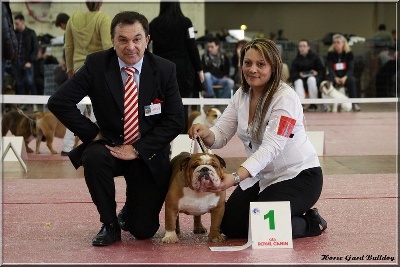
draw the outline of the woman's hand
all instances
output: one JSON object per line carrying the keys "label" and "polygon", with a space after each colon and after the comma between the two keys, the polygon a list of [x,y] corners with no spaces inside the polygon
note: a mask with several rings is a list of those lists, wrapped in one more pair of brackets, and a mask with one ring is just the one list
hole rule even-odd
{"label": "woman's hand", "polygon": [[343,86],[346,82],[347,78],[347,77],[348,76],[343,76],[345,77],[340,78],[340,81]]}
{"label": "woman's hand", "polygon": [[202,139],[206,138],[210,133],[211,132],[208,127],[202,124],[194,124],[189,128],[188,133],[189,137],[193,139],[194,138],[199,137]]}
{"label": "woman's hand", "polygon": [[222,180],[219,186],[217,187],[212,186],[206,187],[202,187],[202,191],[217,193],[225,190],[233,186],[234,186],[234,178],[232,174],[224,173],[223,176]]}
{"label": "woman's hand", "polygon": [[107,145],[105,145],[109,150],[111,154],[115,157],[119,159],[126,160],[132,160],[138,158],[138,155],[134,152],[133,147],[132,145],[124,145],[112,147]]}

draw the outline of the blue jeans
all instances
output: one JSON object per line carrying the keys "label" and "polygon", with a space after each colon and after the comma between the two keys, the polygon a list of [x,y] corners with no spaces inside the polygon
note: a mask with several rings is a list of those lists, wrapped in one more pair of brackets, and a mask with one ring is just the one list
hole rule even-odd
{"label": "blue jeans", "polygon": [[205,72],[204,75],[205,79],[203,85],[207,92],[207,97],[212,98],[216,97],[213,89],[213,85],[222,85],[223,87],[223,91],[220,95],[221,98],[231,98],[231,93],[233,89],[234,83],[234,81],[230,78],[218,78],[214,76],[209,72]]}
{"label": "blue jeans", "polygon": [[13,66],[13,73],[15,80],[15,91],[17,95],[37,95],[37,92],[35,84],[34,75],[34,68],[32,63],[30,69],[25,69],[24,64],[19,63],[14,61]]}

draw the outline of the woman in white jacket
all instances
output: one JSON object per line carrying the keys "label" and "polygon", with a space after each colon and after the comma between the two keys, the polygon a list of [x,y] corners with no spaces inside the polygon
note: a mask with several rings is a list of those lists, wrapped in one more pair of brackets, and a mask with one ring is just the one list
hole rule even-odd
{"label": "woman in white jacket", "polygon": [[189,136],[193,138],[199,136],[209,148],[222,148],[236,133],[243,143],[247,154],[247,159],[238,167],[237,171],[231,174],[225,173],[223,181],[218,188],[203,183],[203,190],[213,192],[227,189],[232,186],[239,185],[234,191],[226,203],[225,212],[221,226],[221,230],[227,237],[236,238],[246,238],[248,233],[249,209],[250,202],[283,201],[290,201],[292,220],[292,234],[294,238],[320,235],[327,226],[326,222],[319,214],[317,209],[311,209],[318,200],[322,190],[323,178],[322,170],[315,149],[307,137],[303,122],[303,109],[299,98],[295,91],[281,80],[282,72],[282,60],[278,49],[273,41],[262,39],[256,39],[243,46],[240,55],[240,66],[242,70],[242,86],[235,94],[215,126],[208,129],[205,125],[195,124],[189,130]]}

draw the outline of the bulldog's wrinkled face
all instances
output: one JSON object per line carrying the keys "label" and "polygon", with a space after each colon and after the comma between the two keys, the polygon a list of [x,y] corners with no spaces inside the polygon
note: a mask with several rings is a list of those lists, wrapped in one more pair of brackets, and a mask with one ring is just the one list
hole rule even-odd
{"label": "bulldog's wrinkled face", "polygon": [[217,187],[220,185],[223,175],[223,170],[226,166],[225,162],[222,158],[217,155],[213,154],[198,153],[192,155],[184,160],[182,163],[181,168],[184,172],[189,186],[192,190],[199,191],[203,191],[204,188],[215,186],[213,187]]}

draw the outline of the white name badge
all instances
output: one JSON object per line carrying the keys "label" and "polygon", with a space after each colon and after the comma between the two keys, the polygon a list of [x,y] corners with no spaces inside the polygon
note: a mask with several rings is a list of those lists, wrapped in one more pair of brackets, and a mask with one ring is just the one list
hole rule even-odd
{"label": "white name badge", "polygon": [[159,114],[161,113],[161,104],[159,103],[155,104],[152,104],[144,107],[145,111],[145,116],[149,116]]}
{"label": "white name badge", "polygon": [[251,246],[254,249],[270,249],[289,248],[293,248],[290,205],[290,201],[279,201],[275,202],[250,202],[249,219],[249,224],[248,239],[247,243],[241,246],[210,247],[210,251],[236,251],[243,250]]}
{"label": "white name badge", "polygon": [[191,39],[195,38],[195,32],[194,27],[190,27],[188,30],[190,40]]}
{"label": "white name badge", "polygon": [[346,63],[338,63],[334,64],[334,70],[345,70],[346,68]]}

